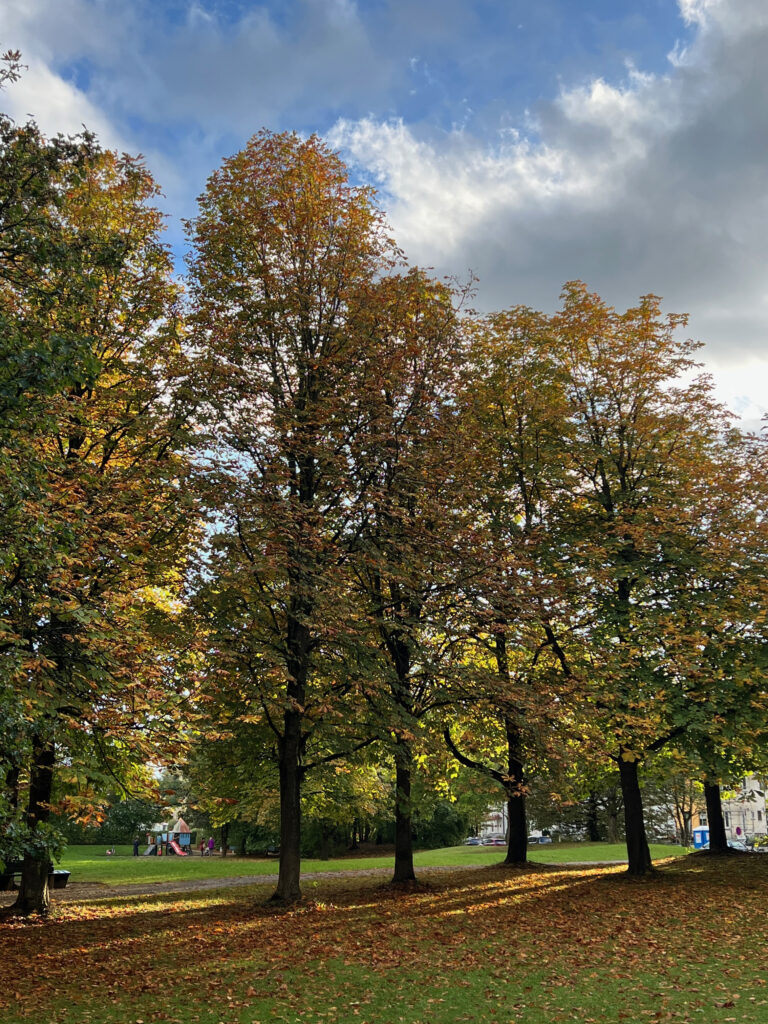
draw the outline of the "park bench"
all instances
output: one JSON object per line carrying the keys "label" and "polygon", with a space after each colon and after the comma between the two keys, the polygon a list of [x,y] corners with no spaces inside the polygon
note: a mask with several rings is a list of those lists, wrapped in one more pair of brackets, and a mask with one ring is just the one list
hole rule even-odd
{"label": "park bench", "polygon": [[18,887],[20,881],[23,865],[23,861],[17,861],[9,860],[6,864],[4,869],[0,870],[0,891],[7,891]]}
{"label": "park bench", "polygon": [[[8,861],[3,869],[0,869],[0,891],[10,891],[19,888],[23,866],[23,861]],[[63,870],[54,870],[52,864],[49,869],[48,882],[50,888],[59,889],[65,888],[71,872]]]}

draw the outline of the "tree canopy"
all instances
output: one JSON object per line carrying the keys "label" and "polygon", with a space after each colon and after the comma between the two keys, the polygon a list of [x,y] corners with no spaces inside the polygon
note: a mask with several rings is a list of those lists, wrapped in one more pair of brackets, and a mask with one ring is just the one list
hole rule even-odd
{"label": "tree canopy", "polygon": [[[24,858],[20,911],[47,910],[47,864],[60,842],[50,814],[95,821],[114,794],[151,795],[162,764],[187,771],[206,822],[280,829],[279,901],[299,899],[302,808],[325,843],[335,828],[354,837],[391,815],[397,883],[413,881],[413,838],[428,814],[447,835],[451,797],[474,809],[495,782],[509,806],[508,864],[526,861],[528,795],[567,790],[595,824],[602,781],[619,777],[631,874],[651,871],[640,787],[645,760],[656,755],[649,778],[696,776],[711,799],[719,783],[765,762],[766,501],[768,478],[764,438],[739,429],[699,367],[684,316],[666,313],[652,294],[620,313],[578,282],[567,283],[555,314],[519,306],[480,317],[466,307],[467,291],[408,264],[393,241],[372,189],[354,184],[341,158],[319,139],[262,131],[210,176],[189,225],[189,273],[182,287],[163,242],[156,185],[141,160],[103,150],[92,136],[46,139],[37,128],[0,118],[0,528],[7,541],[0,555],[0,856]],[[8,54],[0,84],[19,74],[19,55]]]}

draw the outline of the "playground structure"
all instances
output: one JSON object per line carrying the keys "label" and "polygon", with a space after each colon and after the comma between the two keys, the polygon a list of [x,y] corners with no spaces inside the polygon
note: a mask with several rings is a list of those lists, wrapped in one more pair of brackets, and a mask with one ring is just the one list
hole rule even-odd
{"label": "playground structure", "polygon": [[161,856],[166,855],[187,856],[191,854],[193,834],[184,820],[180,816],[178,821],[166,829],[147,833],[147,846],[143,856]]}

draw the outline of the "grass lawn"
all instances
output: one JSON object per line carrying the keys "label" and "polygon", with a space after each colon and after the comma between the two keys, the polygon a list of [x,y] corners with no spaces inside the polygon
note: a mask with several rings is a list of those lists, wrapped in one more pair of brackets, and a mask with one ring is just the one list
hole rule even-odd
{"label": "grass lawn", "polygon": [[115,899],[87,905],[59,904],[51,920],[33,924],[0,923],[0,1019],[5,1024],[262,1024],[396,1024],[478,1022],[497,1024],[637,1024],[644,1021],[765,1024],[768,1019],[768,987],[766,976],[768,858],[744,855],[719,862],[701,855],[668,861],[651,880],[629,881],[619,868],[564,869],[542,866],[523,871],[496,868],[425,875],[430,884],[408,891],[393,891],[372,877],[323,880],[305,885],[305,903],[288,912],[263,905],[270,886],[201,893]]}
{"label": "grass lawn", "polygon": [[[278,866],[276,858],[198,857],[133,857],[131,846],[118,846],[114,857],[106,857],[104,846],[72,846],[67,849],[59,866],[72,871],[72,882],[102,882],[113,885],[261,874],[277,874]],[[551,864],[573,861],[618,861],[626,858],[624,845],[581,843],[564,843],[547,846],[530,846],[529,855],[532,862]],[[418,852],[415,856],[416,867],[445,866],[459,867],[469,864],[495,865],[505,857],[505,850],[500,847],[459,847]],[[392,856],[341,858],[330,860],[304,860],[302,866],[304,872],[355,870],[371,868],[391,868],[394,862]],[[655,844],[650,850],[655,860],[686,853],[682,848]]]}

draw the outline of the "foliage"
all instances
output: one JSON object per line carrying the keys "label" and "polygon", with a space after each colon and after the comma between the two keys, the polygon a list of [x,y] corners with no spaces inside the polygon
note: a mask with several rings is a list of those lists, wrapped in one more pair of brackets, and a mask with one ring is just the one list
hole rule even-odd
{"label": "foliage", "polygon": [[145,833],[157,822],[162,820],[163,806],[144,799],[115,799],[106,811],[103,820],[97,824],[86,825],[65,818],[60,820],[53,818],[53,822],[58,826],[68,845],[74,843],[85,843],[97,845],[109,845],[132,842],[137,835],[143,840]]}
{"label": "foliage", "polygon": [[[262,131],[210,177],[191,224],[190,301],[184,309],[161,232],[156,185],[139,159],[102,151],[91,134],[51,139],[0,114],[0,534],[0,844],[26,856],[23,903],[45,910],[41,864],[59,846],[58,825],[70,818],[111,842],[148,823],[161,762],[178,772],[157,798],[247,850],[280,832],[279,899],[299,899],[299,853],[386,835],[394,813],[395,880],[413,881],[413,842],[445,843],[470,829],[494,781],[504,792],[511,820],[508,863],[526,859],[526,802],[534,820],[616,836],[622,809],[632,874],[650,871],[640,782],[655,808],[672,807],[685,833],[697,777],[710,797],[715,783],[763,766],[768,748],[766,666],[768,439],[739,432],[695,360],[697,344],[681,339],[686,317],[664,314],[655,295],[620,314],[578,281],[565,285],[561,309],[552,317],[523,306],[481,317],[459,313],[465,295],[402,262],[370,189],[353,185],[343,161],[319,139]],[[20,54],[0,56],[0,90],[19,76]],[[642,778],[639,766],[661,751],[673,769]],[[186,560],[195,548],[198,572],[190,588]],[[197,460],[193,479],[188,461],[193,428]],[[198,502],[206,508],[207,529],[197,531]]]}
{"label": "foliage", "polygon": [[[7,126],[1,156],[17,170],[21,198],[11,191],[15,250],[7,250],[11,270],[0,284],[0,313],[15,328],[5,333],[6,398],[11,411],[0,440],[0,483],[6,527],[14,538],[1,563],[3,669],[2,695],[12,706],[10,745],[4,753],[7,814],[22,813],[31,832],[48,819],[54,798],[60,811],[86,820],[95,815],[114,785],[139,788],[150,779],[144,765],[162,746],[168,752],[179,745],[177,670],[169,652],[183,649],[177,606],[184,550],[191,533],[193,507],[184,486],[186,419],[179,392],[181,360],[177,299],[168,253],[159,239],[161,216],[151,204],[158,190],[140,161],[97,150],[91,140],[46,143],[32,126],[16,130]],[[23,174],[36,174],[41,163],[48,171],[36,193]],[[37,843],[29,844],[29,861],[35,862]],[[10,173],[3,182],[14,190],[17,179]]]}

